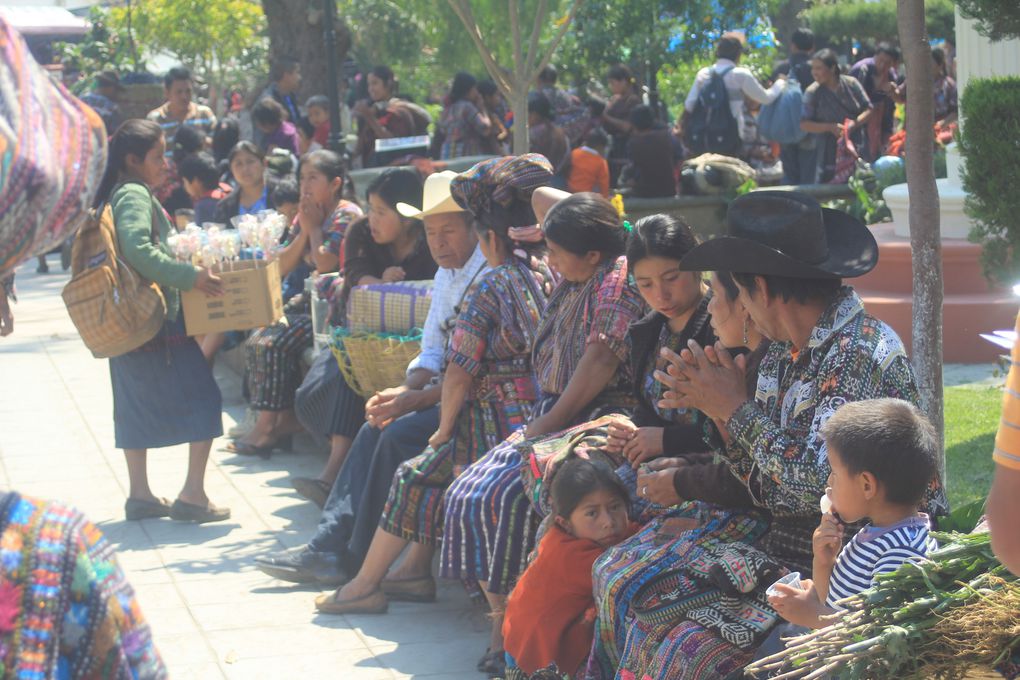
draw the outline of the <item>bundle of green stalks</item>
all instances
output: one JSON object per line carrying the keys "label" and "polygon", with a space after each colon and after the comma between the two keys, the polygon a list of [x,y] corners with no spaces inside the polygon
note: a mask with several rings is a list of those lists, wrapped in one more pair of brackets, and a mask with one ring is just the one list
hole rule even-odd
{"label": "bundle of green stalks", "polygon": [[1020,646],[1020,581],[1000,564],[992,553],[989,534],[933,533],[940,547],[930,553],[928,562],[905,564],[894,572],[880,576],[871,588],[837,603],[844,610],[832,617],[829,626],[789,640],[784,651],[753,663],[745,670],[760,677],[812,680],[823,678],[869,679],[888,678],[918,679],[925,678],[953,679],[965,677],[973,669],[990,669],[1007,658]]}

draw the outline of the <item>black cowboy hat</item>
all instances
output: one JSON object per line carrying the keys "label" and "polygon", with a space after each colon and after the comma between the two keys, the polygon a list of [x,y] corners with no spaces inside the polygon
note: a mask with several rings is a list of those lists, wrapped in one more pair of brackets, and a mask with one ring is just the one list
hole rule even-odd
{"label": "black cowboy hat", "polygon": [[783,276],[794,278],[851,278],[861,276],[873,269],[878,259],[878,246],[870,229],[860,221],[840,211],[824,208],[811,196],[797,191],[754,191],[736,198],[730,205],[727,214],[727,235],[710,240],[694,248],[682,259],[680,269],[691,271],[719,271]]}

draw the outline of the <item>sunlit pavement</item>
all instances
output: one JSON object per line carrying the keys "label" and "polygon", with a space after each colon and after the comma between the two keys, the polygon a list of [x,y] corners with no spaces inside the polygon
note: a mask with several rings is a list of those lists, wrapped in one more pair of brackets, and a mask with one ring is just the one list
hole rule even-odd
{"label": "sunlit pavement", "polygon": [[[264,576],[253,567],[254,556],[304,544],[316,525],[319,510],[295,494],[288,481],[291,475],[315,475],[325,459],[321,450],[275,454],[270,460],[248,459],[218,450],[225,440],[216,441],[207,476],[207,491],[215,503],[231,507],[233,515],[228,522],[198,526],[176,523],[167,519],[127,522],[122,518],[128,480],[121,452],[114,448],[111,389],[107,361],[94,359],[78,338],[59,296],[68,275],[59,271],[59,258],[50,256],[50,275],[36,275],[34,261],[19,270],[14,335],[0,341],[0,484],[28,495],[59,500],[82,509],[112,541],[154,632],[155,639],[173,678],[332,678],[358,680],[405,678],[483,679],[473,668],[486,647],[488,624],[485,612],[472,604],[458,583],[442,583],[436,604],[391,603],[387,616],[318,616],[312,603],[318,589],[294,587]],[[149,452],[149,477],[154,493],[173,499],[183,481],[187,452],[184,445]],[[216,371],[225,401],[224,430],[229,429],[244,413],[237,374],[220,365]]]}

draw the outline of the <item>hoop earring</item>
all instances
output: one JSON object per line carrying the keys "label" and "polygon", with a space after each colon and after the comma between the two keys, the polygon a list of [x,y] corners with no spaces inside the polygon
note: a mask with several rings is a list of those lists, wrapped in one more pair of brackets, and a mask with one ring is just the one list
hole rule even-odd
{"label": "hoop earring", "polygon": [[743,343],[746,348],[749,339],[748,338],[748,321],[746,316],[743,323]]}

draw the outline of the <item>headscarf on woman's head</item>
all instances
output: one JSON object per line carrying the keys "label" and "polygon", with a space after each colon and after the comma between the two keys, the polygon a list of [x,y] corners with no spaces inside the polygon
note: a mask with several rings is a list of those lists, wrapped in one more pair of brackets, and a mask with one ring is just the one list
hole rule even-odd
{"label": "headscarf on woman's head", "polygon": [[[494,219],[506,221],[506,216],[526,213],[532,216],[531,197],[535,189],[548,185],[554,174],[550,163],[543,155],[530,153],[517,156],[507,156],[483,161],[453,179],[450,186],[451,195],[458,204],[473,214],[476,219],[487,222]],[[528,228],[532,224],[498,224],[504,228]],[[526,234],[519,232],[517,236],[511,233],[510,238],[519,241],[529,240]]]}

